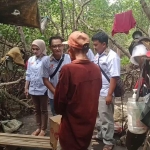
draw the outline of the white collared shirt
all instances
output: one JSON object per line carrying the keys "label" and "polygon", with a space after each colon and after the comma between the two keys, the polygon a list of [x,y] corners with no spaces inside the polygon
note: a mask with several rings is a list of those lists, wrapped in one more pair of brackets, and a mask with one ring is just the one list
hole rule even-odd
{"label": "white collared shirt", "polygon": [[40,73],[41,68],[42,64],[42,61],[47,57],[45,56],[41,57],[43,58],[38,58],[35,56],[33,56],[29,58],[28,61],[27,69],[26,74],[26,80],[29,81],[30,81],[29,88],[29,94],[34,95],[44,95],[47,90],[47,87],[44,85],[43,80]]}
{"label": "white collared shirt", "polygon": [[[49,78],[55,70],[58,65],[60,60],[58,62],[53,56],[53,55],[49,56],[46,56],[46,59],[44,59],[43,64],[41,70],[41,76],[45,78]],[[57,84],[59,79],[59,73],[63,65],[70,63],[71,63],[71,60],[69,55],[67,54],[65,54],[64,59],[64,60],[61,65],[59,69],[53,78],[50,79],[50,81],[55,88]],[[53,93],[49,90],[48,91],[48,95],[50,99],[53,99],[54,97]]]}
{"label": "white collared shirt", "polygon": [[94,60],[94,55],[91,49],[90,48],[86,54],[89,60],[93,62]]}
{"label": "white collared shirt", "polygon": [[[107,50],[102,53],[103,54],[98,54],[98,53],[96,54],[94,59],[94,63],[98,65],[98,58],[99,60],[99,64],[100,66],[109,78],[114,77],[119,77],[120,75],[120,59],[116,52],[115,52],[112,50],[110,48],[108,52]],[[100,96],[104,96],[104,97],[108,95],[108,92],[110,84],[103,74],[102,75],[102,88],[100,92]]]}

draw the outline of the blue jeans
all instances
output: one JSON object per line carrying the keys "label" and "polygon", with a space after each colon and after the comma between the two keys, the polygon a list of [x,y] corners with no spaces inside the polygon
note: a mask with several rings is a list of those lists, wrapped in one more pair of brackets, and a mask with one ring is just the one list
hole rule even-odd
{"label": "blue jeans", "polygon": [[50,99],[50,105],[51,111],[53,116],[58,115],[55,113],[54,104],[54,99]]}

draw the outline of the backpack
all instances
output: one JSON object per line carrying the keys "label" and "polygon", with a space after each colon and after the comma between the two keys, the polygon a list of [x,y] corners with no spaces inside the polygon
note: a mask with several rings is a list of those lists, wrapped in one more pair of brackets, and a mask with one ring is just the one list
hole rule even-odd
{"label": "backpack", "polygon": [[[125,93],[124,86],[122,79],[119,77],[118,81],[117,79],[116,87],[114,91],[114,96],[117,97],[122,97],[124,94]],[[102,69],[100,66],[99,66],[101,70],[101,71],[105,77],[108,81],[110,84],[110,79],[109,78],[106,74]]]}

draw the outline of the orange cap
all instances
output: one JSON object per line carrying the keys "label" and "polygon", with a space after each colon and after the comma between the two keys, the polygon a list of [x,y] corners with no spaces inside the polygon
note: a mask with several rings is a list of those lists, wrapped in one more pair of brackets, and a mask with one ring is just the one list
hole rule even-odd
{"label": "orange cap", "polygon": [[68,39],[68,41],[63,42],[63,44],[67,44],[72,47],[78,49],[82,49],[85,44],[89,44],[90,40],[89,36],[83,32],[77,31],[73,31],[75,32],[71,33]]}

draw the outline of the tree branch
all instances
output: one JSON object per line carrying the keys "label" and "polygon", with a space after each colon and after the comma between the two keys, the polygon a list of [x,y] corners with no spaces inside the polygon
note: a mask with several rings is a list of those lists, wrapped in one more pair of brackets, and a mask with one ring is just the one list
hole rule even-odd
{"label": "tree branch", "polygon": [[147,32],[142,29],[141,27],[137,26],[136,27],[140,30],[147,36],[149,36]]}
{"label": "tree branch", "polygon": [[60,17],[61,23],[61,32],[63,39],[64,37],[64,18],[65,14],[64,11],[63,2],[64,1],[60,0],[60,5],[61,13]]}
{"label": "tree branch", "polygon": [[49,18],[52,23],[56,29],[57,31],[58,34],[59,32],[59,28],[55,22],[53,20],[51,16],[49,16]]}
{"label": "tree branch", "polygon": [[[113,38],[108,35],[109,40],[111,40],[111,42],[119,48],[128,58],[130,58],[130,54],[121,46],[120,47],[119,43],[116,42]],[[100,29],[94,29],[94,28],[90,26],[82,20],[80,20],[83,24],[87,26],[88,29],[94,32],[102,31],[106,33],[103,29],[99,28]]]}
{"label": "tree branch", "polygon": [[4,39],[6,38],[2,37],[0,39],[0,43],[3,44],[7,44],[5,45],[11,48],[14,48],[12,47],[17,46],[15,44],[11,43]]}
{"label": "tree branch", "polygon": [[86,2],[82,4],[81,9],[78,15],[77,16],[75,23],[75,30],[77,30],[78,22],[83,11],[85,5],[86,5],[92,0],[87,0]]}
{"label": "tree branch", "polygon": [[22,101],[21,101],[16,97],[10,94],[4,90],[1,90],[1,94],[2,93],[8,98],[13,100],[21,105],[22,105],[28,108],[29,109],[35,110],[34,109],[34,107],[32,106],[30,106],[26,103]]}
{"label": "tree branch", "polygon": [[28,48],[25,40],[25,36],[23,30],[24,29],[20,26],[17,26],[17,29],[20,36],[20,38],[24,48],[24,51],[28,51]]}
{"label": "tree branch", "polygon": [[146,0],[140,0],[140,5],[141,3],[142,8],[146,15],[149,20],[150,20],[150,9],[145,1]]}
{"label": "tree branch", "polygon": [[109,39],[110,40],[111,40],[113,44],[117,46],[128,58],[130,58],[130,54],[118,43],[112,38],[109,36],[108,35]]}
{"label": "tree branch", "polygon": [[72,22],[73,24],[72,31],[75,31],[75,2],[76,1],[72,0],[73,5],[72,14]]}
{"label": "tree branch", "polygon": [[0,83],[0,87],[3,86],[15,84],[19,83],[20,81],[24,79],[25,78],[21,78],[15,81],[4,83]]}

